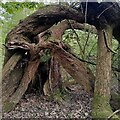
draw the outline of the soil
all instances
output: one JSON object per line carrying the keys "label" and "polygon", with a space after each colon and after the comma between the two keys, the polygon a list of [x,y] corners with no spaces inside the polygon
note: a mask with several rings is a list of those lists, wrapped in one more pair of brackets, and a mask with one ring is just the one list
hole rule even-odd
{"label": "soil", "polygon": [[15,118],[13,119],[20,118],[40,118],[40,119],[44,118],[48,118],[57,119],[57,118],[62,119],[62,118],[67,119],[74,119],[72,118],[91,120],[91,105],[92,97],[87,94],[79,85],[72,85],[68,88],[71,89],[63,95],[62,99],[58,97],[56,98],[58,99],[54,99],[50,97],[42,95],[39,95],[39,93],[33,93],[25,94],[23,98],[21,99],[19,103],[16,107],[15,109],[8,113],[3,113],[3,118],[8,119],[10,119]]}

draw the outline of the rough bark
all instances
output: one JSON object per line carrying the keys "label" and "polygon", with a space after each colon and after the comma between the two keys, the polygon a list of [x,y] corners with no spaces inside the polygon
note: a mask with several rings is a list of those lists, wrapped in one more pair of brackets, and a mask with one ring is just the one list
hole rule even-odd
{"label": "rough bark", "polygon": [[[36,12],[29,16],[17,25],[8,35],[6,40],[13,41],[18,39],[19,37],[19,40],[28,40],[28,43],[29,41],[28,39],[30,38],[30,40],[37,35],[42,32],[49,28],[54,24],[59,22],[60,21],[64,19],[72,19],[82,23],[84,22],[84,17],[82,13],[75,10],[71,8],[66,6],[54,5],[52,6],[46,6],[40,9]],[[30,41],[30,42],[34,42],[35,41]]]}
{"label": "rough bark", "polygon": [[[90,73],[90,71],[86,68],[85,64],[81,62],[76,58],[70,54],[65,51],[61,50],[58,50],[58,48],[56,53],[55,53],[58,60],[66,71],[70,74],[73,78],[74,79],[81,85],[82,85],[85,90],[89,93],[92,93],[92,84],[91,86],[90,81],[91,81],[93,80],[94,82],[94,78]],[[64,64],[67,63],[69,64]]]}
{"label": "rough bark", "polygon": [[55,56],[53,54],[51,61],[50,72],[49,81],[51,84],[50,85],[50,89],[51,95],[55,93],[57,92],[55,91],[59,91],[60,92],[62,88],[62,82],[60,69],[60,65]]}
{"label": "rough bark", "polygon": [[[31,42],[29,43],[35,42],[33,38],[39,34],[40,33],[51,27],[53,24],[57,23],[62,20],[65,19],[71,19],[81,22],[81,23],[84,22],[84,17],[82,13],[75,10],[67,6],[53,5],[49,6],[46,6],[40,9],[36,12],[29,16],[18,24],[7,36],[6,39],[6,43],[9,42],[9,43],[13,41],[26,41]],[[8,44],[7,44],[8,46],[10,45]]]}
{"label": "rough bark", "polygon": [[[15,106],[19,101],[27,89],[29,84],[30,83],[32,79],[34,79],[36,71],[40,62],[40,60],[38,59],[34,61],[29,61],[28,65],[25,70],[25,72],[22,79],[21,79],[20,83],[14,92],[11,96],[3,96],[3,112],[8,112],[14,108]],[[9,85],[8,89],[11,89]],[[4,88],[6,88],[5,86]]]}
{"label": "rough bark", "polygon": [[[50,43],[45,43],[39,46],[41,48],[45,48],[52,49],[54,51],[54,55],[59,62],[68,73],[79,83],[80,83],[87,92],[90,93],[92,90],[90,83],[89,79],[90,80],[94,80],[94,76],[91,73],[87,68],[83,62],[82,62],[78,59],[68,52],[64,50],[64,49],[57,45],[53,43],[48,42]],[[67,63],[69,64],[64,64]]]}
{"label": "rough bark", "polygon": [[[120,70],[120,42],[119,42],[119,48],[118,48],[118,69]],[[120,72],[118,72],[118,89],[119,89],[119,91],[120,91]],[[119,93],[120,93],[120,92]]]}
{"label": "rough bark", "polygon": [[[118,94],[119,98],[117,102],[119,107],[118,107],[120,110],[120,72],[118,72],[118,87],[119,93]],[[118,68],[120,71],[120,41],[119,43],[118,56]],[[120,116],[120,113],[119,114]]]}
{"label": "rough bark", "polygon": [[[23,52],[19,55],[15,54],[10,58],[4,66],[3,71],[3,90],[6,92],[3,92],[3,111],[9,111],[14,108],[17,103],[18,103],[20,99],[27,89],[28,85],[35,75],[35,73],[39,64],[39,59],[36,63],[37,58],[38,59],[41,49],[50,49],[54,51],[53,53],[53,57],[57,60],[54,61],[58,62],[56,64],[57,66],[59,62],[77,82],[81,84],[86,91],[91,93],[92,88],[89,80],[94,80],[94,76],[90,73],[86,66],[71,54],[70,53],[65,51],[64,49],[67,49],[62,43],[60,46],[59,42],[61,42],[62,36],[63,35],[65,30],[69,28],[70,28],[67,21],[62,21],[62,22],[55,26],[55,25],[50,29],[44,32],[39,35],[38,43],[36,44],[26,41],[21,44],[21,47],[28,45],[27,48],[29,48],[30,51],[28,51],[30,55],[31,59],[28,63],[28,67],[27,65],[26,68],[22,68],[17,66],[17,63],[21,64],[21,61],[19,61],[21,57],[21,55],[25,52]],[[51,34],[50,38],[48,38],[48,41],[52,41],[53,43],[49,42],[45,44],[43,39],[46,38],[47,34],[46,34],[49,30]],[[58,75],[57,79],[54,80],[56,81],[51,83],[55,83],[51,86],[55,86],[55,85],[57,80],[58,83],[59,74],[58,76],[59,71],[59,70],[55,73],[53,77],[55,77],[55,74]],[[68,66],[64,65],[64,63],[67,63],[68,61]],[[76,28],[80,28],[81,30],[81,27],[77,25]],[[32,73],[34,74],[30,74],[32,76],[29,76],[30,71]],[[31,69],[34,65],[35,69]],[[18,45],[19,47],[19,40],[18,43],[15,47]],[[14,80],[11,83],[10,79]],[[20,52],[16,50],[15,52]],[[59,69],[59,67],[58,67],[55,69]],[[62,44],[63,45],[63,49],[62,46]],[[25,83],[25,84],[22,83],[26,82]],[[10,74],[12,73],[13,75]],[[42,43],[43,41],[43,45]],[[31,62],[32,60],[32,64]]]}
{"label": "rough bark", "polygon": [[[112,111],[109,103],[110,99],[110,94],[111,78],[111,53],[106,46],[105,42],[105,38],[107,41],[107,43],[110,48],[111,48],[112,44],[111,45],[112,41],[112,27],[108,26],[107,27],[105,30],[106,34],[106,38],[105,37],[102,30],[98,30],[98,46],[97,61],[96,76],[95,85],[94,94],[93,107],[92,114],[93,118],[97,118],[97,119],[99,118],[104,119],[108,117],[112,114]],[[115,117],[117,116],[112,116]]]}
{"label": "rough bark", "polygon": [[[6,38],[6,42],[5,42],[8,47],[10,47],[12,42],[13,41],[17,43],[19,42],[17,41],[26,41],[30,43],[34,43],[39,42],[33,37],[35,37],[40,33],[46,30],[56,23],[57,23],[63,20],[64,19],[72,19],[82,23],[84,22],[84,15],[80,12],[76,11],[78,10],[73,9],[68,6],[56,5],[49,5],[51,6],[46,6],[41,8],[37,11],[31,15],[29,16],[25,19],[20,21],[20,23],[13,29],[11,31],[7,36]],[[5,64],[8,60],[15,52],[16,51],[12,51],[12,52],[6,49],[4,62],[4,66]],[[19,45],[18,45],[19,47],[21,46]]]}
{"label": "rough bark", "polygon": [[[52,33],[49,41],[58,42],[58,45],[60,46],[51,45],[53,44],[48,44],[48,46],[45,46],[51,49],[53,49],[54,52],[53,55],[61,64],[68,73],[80,84],[81,84],[86,91],[92,94],[93,88],[94,79],[95,79],[93,74],[92,73],[85,65],[85,64],[68,52],[67,53],[64,49],[65,45],[62,46],[63,43],[60,43],[62,39],[62,35],[63,35],[66,29],[71,28],[71,24],[75,29],[84,29],[85,26],[79,23],[77,23],[74,21],[69,21],[65,20],[60,23],[56,25],[55,25],[49,29],[50,33]],[[90,28],[90,26],[87,26],[87,28]],[[64,64],[64,63],[68,63],[69,64]],[[41,46],[42,47],[45,45]],[[69,49],[68,47],[67,49]]]}
{"label": "rough bark", "polygon": [[21,63],[19,62],[18,62],[21,57],[21,55],[17,54],[15,54],[8,60],[7,65],[6,63],[2,72],[2,100],[3,102],[8,99],[9,96],[13,94],[17,87],[21,79],[23,74],[23,69],[25,68],[21,67]]}

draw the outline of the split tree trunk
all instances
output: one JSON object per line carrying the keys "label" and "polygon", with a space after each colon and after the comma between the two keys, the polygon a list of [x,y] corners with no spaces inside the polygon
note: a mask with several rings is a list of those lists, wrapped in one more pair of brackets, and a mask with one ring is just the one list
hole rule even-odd
{"label": "split tree trunk", "polygon": [[[111,78],[111,50],[110,52],[106,46],[105,41],[105,37],[102,30],[98,30],[98,49],[97,58],[96,75],[95,86],[94,90],[94,94],[93,107],[92,114],[93,118],[97,118],[97,119],[99,118],[104,119],[109,117],[112,113],[112,111],[109,103],[110,99],[110,94]],[[112,27],[108,26],[107,27],[105,30],[107,44],[109,47],[110,49],[112,46]]]}
{"label": "split tree trunk", "polygon": [[[28,62],[28,67],[26,64],[25,68],[20,67],[20,68],[16,65],[20,64],[18,65],[20,66],[22,62],[18,60],[21,58],[21,55],[16,55],[18,54],[13,55],[6,63],[4,66],[3,71],[3,86],[2,88],[4,91],[2,95],[3,99],[3,111],[6,112],[12,110],[19,101],[27,89],[28,86],[31,80],[34,79],[35,73],[39,64],[39,57],[38,55],[36,59],[36,55],[37,55],[40,53],[41,49],[50,49],[53,51],[54,51],[53,57],[55,57],[57,64],[60,63],[64,68],[77,82],[81,84],[86,91],[91,93],[92,91],[92,87],[89,80],[93,80],[94,82],[94,76],[92,75],[91,74],[83,62],[82,62],[64,49],[59,46],[60,39],[61,39],[64,32],[68,28],[68,23],[67,23],[63,21],[57,25],[60,25],[60,29],[56,24],[56,28],[55,30],[55,25],[52,32],[52,27],[51,29],[52,33],[50,39],[48,37],[48,41],[52,39],[53,41],[53,43],[48,42],[48,46],[41,43],[43,39],[44,38],[41,38],[39,39],[37,44],[33,44],[26,41],[24,42],[28,44],[29,44],[30,52],[30,56],[33,61],[32,60],[32,64]],[[25,45],[27,44],[22,43],[20,47]],[[56,35],[56,29],[59,31]],[[59,43],[57,44],[56,45],[56,40]],[[18,43],[18,47],[19,45],[19,41],[17,41]],[[55,83],[57,83],[57,80],[55,80]],[[37,63],[35,62],[37,59]],[[12,81],[12,82],[10,81],[11,79]],[[40,46],[40,51],[39,49]],[[17,49],[16,52],[17,54]],[[9,56],[4,56],[7,57]],[[28,74],[31,73],[33,74]],[[59,75],[57,78],[58,79]],[[63,26],[62,24],[63,22]],[[25,85],[24,83],[25,81]]]}
{"label": "split tree trunk", "polygon": [[49,81],[50,85],[49,83],[50,87],[50,91],[49,91],[51,95],[53,95],[57,92],[60,92],[62,88],[62,82],[60,69],[60,65],[55,56],[52,56],[51,61],[50,69],[49,76]]}
{"label": "split tree trunk", "polygon": [[[4,91],[3,94],[3,112],[10,112],[8,111],[12,110],[22,97],[28,88],[28,86],[32,79],[33,80],[35,76],[35,72],[36,73],[39,63],[40,65],[40,60],[38,59],[34,60],[36,61],[31,61],[31,59],[28,63],[28,67],[27,65],[23,76],[19,82],[20,82],[17,87],[15,91],[14,89],[14,91],[11,95],[10,97],[10,95],[11,91],[10,91],[11,89],[10,86],[6,86],[6,87],[4,85],[3,89],[5,88],[8,88],[9,89],[10,93],[9,93],[7,89],[7,95],[6,97]],[[14,86],[16,87],[14,84],[13,85],[12,87],[14,88]],[[17,79],[18,77],[19,76],[14,77]],[[18,76],[20,73],[17,73]],[[9,75],[10,77],[10,74]]]}
{"label": "split tree trunk", "polygon": [[[10,47],[12,42],[16,42],[17,45],[18,41],[21,42],[26,41],[30,43],[36,43],[38,42],[35,38],[38,34],[48,29],[56,23],[57,23],[65,19],[70,19],[75,20],[81,23],[85,22],[84,21],[84,16],[81,12],[71,8],[72,7],[67,6],[57,5],[53,5],[49,6],[45,6],[41,8],[37,11],[31,15],[25,18],[24,20],[20,21],[18,25],[8,33],[8,34],[5,41],[6,45],[6,46]],[[5,52],[4,65],[6,64],[6,63],[9,59],[15,52],[13,51],[8,51],[7,48]],[[19,46],[18,48],[22,46],[18,45]]]}
{"label": "split tree trunk", "polygon": [[[53,6],[46,6],[42,8],[36,12],[26,18],[22,21],[13,29],[11,31],[7,36],[6,39],[6,44],[8,48],[13,47],[21,48],[22,46],[22,42],[25,42],[37,44],[40,41],[38,41],[34,38],[40,33],[46,30],[56,23],[64,19],[72,19],[80,22],[84,22],[84,17],[82,13],[75,10],[69,7],[65,6],[55,5],[51,5]],[[19,89],[19,84],[23,84],[21,82],[21,79],[23,79],[25,70],[25,68],[20,67],[22,62],[20,61],[20,57],[21,59],[23,54],[24,56],[25,51],[23,52],[15,50],[14,51],[8,50],[6,48],[4,63],[3,73],[2,88],[3,94],[2,92],[3,102],[3,110],[6,111],[13,109],[13,107],[10,101],[11,96]],[[24,93],[26,89],[26,86],[24,85],[25,88],[24,89],[21,94],[25,94]],[[8,63],[10,59],[10,64],[12,67],[12,71],[11,68],[8,64]],[[30,81],[27,81],[27,87],[28,85]],[[15,104],[19,101],[17,100],[16,100]],[[14,53],[19,53],[19,55],[18,55]],[[5,101],[7,101],[8,104],[7,105]],[[15,44],[12,43],[14,42]],[[11,64],[14,63],[13,65]],[[27,71],[27,66],[26,69]],[[32,80],[32,75],[31,78]],[[18,66],[19,64],[19,68]],[[26,72],[25,74],[27,74]],[[77,17],[74,17],[75,16]],[[19,94],[18,95],[19,97]],[[20,97],[19,98],[20,100]]]}

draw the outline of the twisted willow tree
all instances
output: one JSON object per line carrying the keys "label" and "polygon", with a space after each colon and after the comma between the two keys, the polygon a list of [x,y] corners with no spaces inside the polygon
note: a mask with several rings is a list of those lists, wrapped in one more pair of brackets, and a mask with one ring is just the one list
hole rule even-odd
{"label": "twisted willow tree", "polygon": [[[81,84],[86,91],[90,94],[94,94],[93,107],[92,114],[94,118],[108,118],[112,113],[112,111],[109,103],[110,99],[111,62],[111,49],[112,33],[119,41],[119,29],[120,9],[118,3],[99,3],[95,2],[93,3],[89,2],[86,4],[83,2],[76,5],[72,6],[72,8],[68,6],[56,5],[45,6],[26,18],[22,21],[7,35],[6,40],[6,48],[4,64],[3,70],[2,85],[2,91],[3,111],[6,112],[12,110],[19,101],[27,89],[31,81],[36,79],[36,74],[39,74],[41,68],[40,63],[40,59],[44,54],[46,49],[49,50],[51,57],[50,70],[49,76],[50,80],[50,85],[48,89],[52,92],[58,89],[61,89],[61,81],[60,66],[63,66],[66,71],[78,82]],[[93,83],[95,78],[92,73],[87,67],[84,63],[84,61],[81,61],[72,54],[67,46],[61,42],[64,31],[72,26],[72,29],[81,29],[84,27],[79,23],[84,23],[86,22],[95,26],[97,30],[98,36],[98,47],[97,64],[96,79],[94,84],[91,84],[91,80]],[[24,59],[27,59],[27,64],[23,65]],[[113,118],[118,118],[118,116],[114,115]],[[82,5],[82,11],[80,8]],[[68,21],[69,20],[75,20],[73,21]],[[87,6],[87,11],[85,10]]]}

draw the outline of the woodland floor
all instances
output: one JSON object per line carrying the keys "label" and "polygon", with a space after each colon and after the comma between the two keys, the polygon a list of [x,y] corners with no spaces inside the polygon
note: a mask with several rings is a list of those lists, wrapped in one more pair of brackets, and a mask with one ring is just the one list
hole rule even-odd
{"label": "woodland floor", "polygon": [[67,118],[65,119],[75,118],[82,119],[91,120],[91,105],[92,97],[90,97],[84,90],[83,91],[79,85],[71,85],[70,87],[71,91],[64,94],[64,96],[62,100],[59,99],[59,101],[54,99],[54,100],[49,97],[41,95],[41,96],[37,93],[32,93],[24,95],[24,96],[14,110],[6,114],[6,113],[3,114],[3,118],[9,118],[7,119],[18,118],[60,118],[58,119]]}

